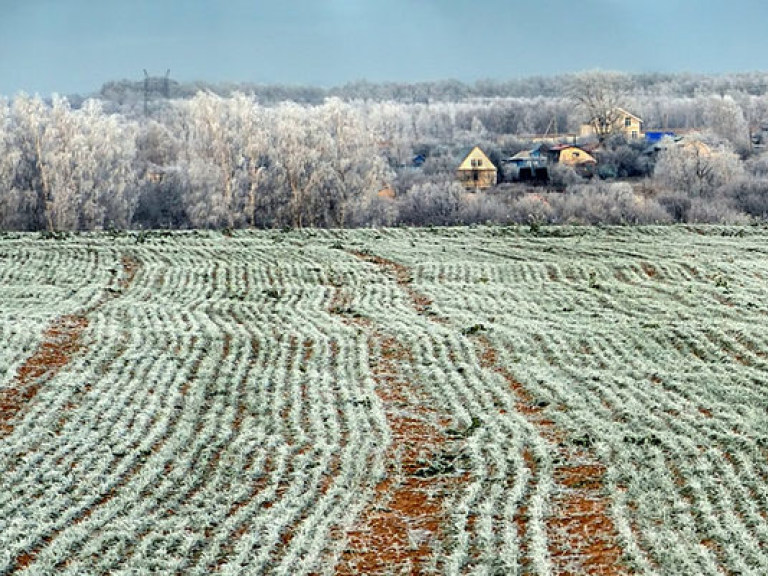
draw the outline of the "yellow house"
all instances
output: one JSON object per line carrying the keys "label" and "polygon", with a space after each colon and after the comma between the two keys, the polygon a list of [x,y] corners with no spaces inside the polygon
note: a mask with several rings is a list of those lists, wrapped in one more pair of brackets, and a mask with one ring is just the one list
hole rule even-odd
{"label": "yellow house", "polygon": [[490,188],[496,185],[498,172],[496,167],[479,147],[476,146],[464,159],[457,169],[457,176],[460,182],[468,189],[485,189]]}
{"label": "yellow house", "polygon": [[[609,117],[612,124],[610,131],[613,134],[621,133],[628,139],[637,139],[643,137],[642,128],[642,119],[635,115],[621,108],[616,107],[611,113]],[[593,121],[580,126],[580,136],[585,137],[600,135],[600,131],[597,125],[597,121]]]}
{"label": "yellow house", "polygon": [[596,159],[590,154],[584,150],[575,146],[565,144],[550,148],[549,153],[550,159],[555,162],[569,166],[578,166],[597,163]]}
{"label": "yellow house", "polygon": [[713,154],[711,147],[702,141],[695,137],[664,137],[650,149],[653,153],[657,153],[675,146],[685,151],[691,155],[702,157],[709,157]]}
{"label": "yellow house", "polygon": [[712,149],[705,143],[697,139],[684,138],[679,144],[686,150],[694,154],[699,157],[708,157],[712,156]]}

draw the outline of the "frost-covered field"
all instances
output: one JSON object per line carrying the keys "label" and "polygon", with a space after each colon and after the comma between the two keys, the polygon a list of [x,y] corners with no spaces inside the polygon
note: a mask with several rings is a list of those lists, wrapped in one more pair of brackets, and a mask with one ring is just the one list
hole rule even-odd
{"label": "frost-covered field", "polygon": [[764,228],[546,228],[539,237],[522,228],[259,232],[76,236],[46,241],[35,235],[5,235],[0,244],[0,574],[509,574],[768,574],[768,231]]}

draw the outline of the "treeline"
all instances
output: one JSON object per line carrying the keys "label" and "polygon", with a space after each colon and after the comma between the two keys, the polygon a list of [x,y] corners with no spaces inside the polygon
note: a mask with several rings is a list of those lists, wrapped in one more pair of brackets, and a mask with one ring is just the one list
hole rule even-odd
{"label": "treeline", "polygon": [[[256,95],[239,92],[223,96],[207,91],[154,103],[150,117],[116,105],[117,100],[93,98],[75,104],[59,96],[49,101],[24,95],[0,102],[0,228],[8,230],[82,230],[116,228],[206,228],[450,224],[480,222],[597,222],[742,221],[766,216],[768,160],[761,148],[768,126],[768,94],[758,91],[761,74],[711,78],[686,96],[671,89],[660,93],[634,88],[640,76],[625,77],[622,105],[645,119],[645,129],[685,131],[686,141],[651,148],[643,141],[628,141],[616,136],[606,140],[597,154],[599,165],[591,180],[562,166],[554,170],[550,190],[538,189],[532,194],[519,186],[503,184],[491,192],[467,193],[455,181],[454,170],[468,150],[479,144],[499,167],[508,156],[533,146],[531,134],[575,132],[586,117],[565,87],[541,96],[556,79],[528,79],[543,84],[538,95],[403,101],[365,97],[325,97],[319,103],[278,100],[265,103]],[[685,76],[652,76],[657,86],[683,85]],[[358,83],[358,90],[369,95],[375,85]],[[412,161],[417,154],[425,160],[418,168]]]}
{"label": "treeline", "polygon": [[[274,104],[286,101],[318,105],[328,98],[339,98],[346,101],[359,100],[366,101],[412,103],[453,102],[472,99],[505,98],[564,98],[569,96],[569,89],[577,74],[537,76],[506,80],[481,80],[471,83],[449,80],[412,83],[355,81],[339,86],[328,88],[313,86],[273,84],[237,83],[180,82],[171,79],[168,83],[170,99],[193,98],[199,91],[210,92],[223,97],[230,97],[237,93],[252,94],[261,104]],[[624,74],[626,92],[637,96],[684,98],[712,95],[763,96],[768,93],[768,71],[714,75],[679,73],[654,73]],[[68,98],[74,107],[89,98],[97,98],[105,102],[108,109],[118,109],[123,113],[143,113],[144,81],[124,79],[105,83],[96,94],[72,95]]]}

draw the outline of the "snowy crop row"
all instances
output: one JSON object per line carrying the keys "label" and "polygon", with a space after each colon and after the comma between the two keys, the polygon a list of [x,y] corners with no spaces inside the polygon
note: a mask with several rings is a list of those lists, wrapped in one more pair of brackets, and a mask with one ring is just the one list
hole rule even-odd
{"label": "snowy crop row", "polygon": [[[8,394],[58,318],[78,314],[88,321],[66,366],[38,379],[36,394],[13,413],[0,446],[0,573],[43,573],[332,574],[375,561],[382,516],[405,528],[403,563],[446,574],[555,574],[606,561],[578,549],[577,533],[612,550],[626,571],[641,573],[768,573],[768,406],[765,399],[768,353],[765,234],[752,228],[733,236],[730,229],[563,229],[561,237],[536,237],[522,229],[480,229],[257,232],[124,236],[89,235],[54,241],[24,235],[0,240],[0,372],[0,394]],[[420,510],[429,510],[431,525],[416,519]]]}

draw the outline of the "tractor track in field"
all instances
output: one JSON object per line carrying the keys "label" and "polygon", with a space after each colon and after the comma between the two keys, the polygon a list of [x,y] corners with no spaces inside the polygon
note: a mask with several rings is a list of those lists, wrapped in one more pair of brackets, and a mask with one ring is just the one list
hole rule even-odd
{"label": "tractor track in field", "polygon": [[[474,339],[478,345],[478,356],[482,366],[495,372],[503,378],[518,399],[517,408],[543,437],[557,447],[556,465],[553,474],[555,489],[546,523],[549,553],[555,573],[568,576],[591,575],[622,575],[627,573],[621,566],[622,550],[618,543],[617,530],[609,514],[610,505],[604,493],[605,467],[586,446],[572,447],[564,440],[564,432],[541,413],[543,408],[535,404],[530,394],[497,359],[497,355],[488,339],[483,334]],[[403,264],[366,252],[350,252],[357,258],[374,265],[391,277],[408,297],[414,310],[431,321],[444,325],[449,323],[448,319],[435,315],[431,309],[432,300],[412,287],[412,272]],[[384,522],[372,527],[358,547],[371,549],[361,567],[368,569],[357,573],[372,573],[380,565],[371,561],[378,551],[377,560],[396,564],[403,559],[382,554],[380,550],[392,550],[395,542],[380,537],[381,533],[398,534],[398,530]],[[393,429],[395,444],[407,444],[427,432],[421,442],[444,447],[449,441],[437,428],[428,432],[421,426],[409,427],[395,417],[389,421]],[[403,515],[439,517],[443,500],[450,490],[456,491],[468,475],[465,471],[464,476],[450,478],[450,483],[432,487],[432,491],[444,496],[441,500],[403,511]],[[374,374],[397,374],[396,367],[391,364],[391,358],[405,362],[412,361],[407,351],[393,339],[383,341],[381,366],[372,366]],[[382,382],[382,390],[394,391],[393,397],[380,396],[386,406],[403,402],[396,391],[409,384],[397,382],[397,377],[389,377],[389,381]],[[529,529],[524,507],[514,520],[525,541]],[[410,559],[411,575],[422,574],[423,556],[413,553]],[[395,498],[417,493],[417,487],[407,483],[396,491]],[[529,453],[525,458],[534,478],[537,472],[537,465]],[[429,526],[429,533],[440,534],[440,522]],[[412,457],[407,451],[401,455],[403,465],[407,466]],[[377,492],[388,492],[390,486],[379,486]],[[425,411],[424,404],[410,409]],[[525,571],[528,557],[520,560]],[[421,555],[429,555],[428,547]],[[340,570],[337,574],[352,574]]]}
{"label": "tractor track in field", "polygon": [[14,428],[11,422],[37,394],[44,381],[51,379],[69,363],[82,347],[81,338],[89,324],[88,315],[97,310],[105,303],[128,288],[133,281],[139,265],[138,261],[128,256],[123,256],[121,260],[123,276],[116,291],[106,290],[104,295],[93,305],[81,313],[61,316],[54,319],[42,334],[42,340],[35,351],[18,369],[11,385],[0,392],[0,438],[10,434]]}
{"label": "tractor track in field", "polygon": [[[362,512],[358,524],[346,533],[347,544],[335,568],[335,575],[342,576],[407,573],[413,576],[430,573],[434,540],[442,538],[447,518],[444,501],[467,480],[468,473],[454,474],[433,473],[428,464],[431,457],[449,451],[456,440],[444,433],[450,418],[430,406],[430,402],[419,397],[419,392],[403,375],[400,365],[414,362],[410,350],[395,337],[380,331],[370,320],[349,314],[343,295],[337,290],[328,309],[345,323],[363,328],[369,335],[370,369],[376,384],[376,393],[383,406],[392,435],[392,441],[386,452],[386,477],[375,486],[373,499]],[[412,288],[410,271],[404,266],[393,261],[362,252],[350,252],[359,259],[373,264],[392,278],[408,297],[413,308],[419,315],[428,315],[431,300]],[[430,316],[433,321],[441,320]]]}
{"label": "tractor track in field", "polygon": [[[618,542],[618,533],[615,525],[609,514],[610,504],[605,494],[604,487],[606,468],[590,450],[587,445],[570,446],[563,431],[550,419],[543,414],[543,407],[537,404],[532,396],[507,368],[498,363],[497,354],[491,343],[484,335],[479,335],[476,340],[482,366],[499,374],[507,383],[518,399],[517,408],[534,427],[539,434],[557,448],[553,474],[555,492],[546,521],[549,553],[556,574],[567,576],[612,575],[617,576],[627,574],[621,565],[622,550]],[[519,528],[524,535],[528,529],[524,513],[517,520]],[[526,455],[526,460],[534,476],[538,470],[531,455]]]}
{"label": "tractor track in field", "polygon": [[41,342],[35,351],[18,369],[11,386],[0,391],[0,438],[10,434],[14,428],[12,421],[37,394],[43,380],[52,378],[64,367],[68,364],[81,347],[81,337],[88,325],[88,318],[82,315],[73,314],[56,318],[43,333]]}
{"label": "tractor track in field", "polygon": [[[141,264],[131,256],[123,255],[121,261],[123,275],[116,288],[106,288],[102,296],[92,305],[81,313],[61,316],[53,320],[43,333],[42,340],[35,351],[18,369],[11,385],[0,392],[0,439],[13,432],[14,428],[12,422],[33,400],[42,386],[64,369],[83,348],[82,337],[89,324],[88,316],[113,299],[118,297],[130,287]],[[42,540],[37,548],[23,552],[16,557],[12,573],[25,568],[34,562],[41,548],[56,535],[52,534]],[[84,515],[89,515],[93,508],[85,511]]]}

